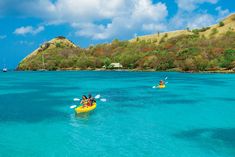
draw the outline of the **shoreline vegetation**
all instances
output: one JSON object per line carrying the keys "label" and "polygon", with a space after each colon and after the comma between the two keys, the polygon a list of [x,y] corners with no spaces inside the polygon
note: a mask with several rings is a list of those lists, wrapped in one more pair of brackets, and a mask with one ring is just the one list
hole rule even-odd
{"label": "shoreline vegetation", "polygon": [[177,69],[170,69],[162,71],[157,71],[154,69],[107,69],[103,68],[95,69],[87,68],[89,69],[72,68],[67,68],[65,69],[48,70],[43,69],[43,70],[42,69],[34,70],[15,70],[18,71],[36,71],[34,72],[44,71],[108,71],[106,72],[111,71],[128,72],[171,72],[188,73],[222,73],[227,74],[225,73],[231,74],[235,74],[235,71],[233,70],[229,70],[223,69],[212,71],[185,71]]}
{"label": "shoreline vegetation", "polygon": [[182,72],[219,73],[235,73],[235,14],[233,14],[222,21],[215,25],[198,29],[169,32],[137,37],[134,39],[127,41],[120,41],[116,39],[109,43],[94,45],[84,48],[77,47],[74,43],[62,36],[57,37],[49,41],[44,43],[37,49],[19,63],[17,70],[44,71],[42,70],[54,71],[85,70],[108,71],[112,70],[123,71],[163,71]]}

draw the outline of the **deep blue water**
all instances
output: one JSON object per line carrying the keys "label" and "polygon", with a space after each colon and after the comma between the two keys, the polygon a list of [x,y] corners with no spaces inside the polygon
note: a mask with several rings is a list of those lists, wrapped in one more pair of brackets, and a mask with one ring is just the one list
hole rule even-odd
{"label": "deep blue water", "polygon": [[[140,72],[10,72],[8,73],[0,73],[0,156],[8,157],[55,156],[63,157],[67,156],[100,157],[106,156],[118,157],[122,156],[131,157],[157,157],[235,157],[235,75],[231,74],[200,74],[178,73]],[[72,99],[87,93],[98,94],[107,99],[107,102],[98,101],[96,110],[89,114],[76,116],[70,106],[75,104]],[[167,88],[163,89],[153,89],[152,86],[161,79],[163,79],[168,75],[168,80]]]}

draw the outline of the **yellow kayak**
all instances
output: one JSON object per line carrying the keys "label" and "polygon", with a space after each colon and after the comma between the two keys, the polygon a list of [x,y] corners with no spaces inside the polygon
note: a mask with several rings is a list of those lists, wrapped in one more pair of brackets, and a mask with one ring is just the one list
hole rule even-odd
{"label": "yellow kayak", "polygon": [[83,113],[91,111],[95,109],[96,107],[96,103],[92,103],[94,104],[92,106],[82,107],[84,106],[79,106],[75,108],[75,112],[78,113]]}
{"label": "yellow kayak", "polygon": [[165,88],[167,86],[163,85],[158,85],[157,88]]}

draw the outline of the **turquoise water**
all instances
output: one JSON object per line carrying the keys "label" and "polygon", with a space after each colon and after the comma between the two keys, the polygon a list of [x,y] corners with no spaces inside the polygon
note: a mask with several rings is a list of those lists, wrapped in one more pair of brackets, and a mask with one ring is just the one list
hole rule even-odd
{"label": "turquoise water", "polygon": [[[109,157],[140,157],[144,156],[149,157],[235,157],[235,75],[229,74],[203,74],[136,72],[10,72],[8,73],[0,73],[0,156],[8,157],[55,156],[63,157],[67,156],[100,157],[106,156]],[[99,101],[95,111],[89,114],[76,116],[70,106],[74,105],[73,98],[80,97],[80,95],[89,93],[98,94],[107,99],[107,103]],[[168,75],[168,80],[167,88],[163,89],[152,89],[154,83]]]}

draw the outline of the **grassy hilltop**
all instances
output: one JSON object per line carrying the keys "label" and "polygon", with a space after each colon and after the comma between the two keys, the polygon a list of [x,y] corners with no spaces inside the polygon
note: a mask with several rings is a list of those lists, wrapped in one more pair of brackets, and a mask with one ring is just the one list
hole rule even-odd
{"label": "grassy hilltop", "polygon": [[121,63],[125,69],[144,70],[158,70],[197,71],[231,71],[235,70],[235,14],[233,14],[222,21],[215,25],[199,29],[189,30],[190,29],[185,30],[142,36],[136,38],[128,41],[123,41],[115,40],[108,44],[100,44],[83,49],[78,47],[64,37],[58,37],[42,45],[32,53],[20,62],[17,68],[19,70],[37,70],[42,69],[53,70],[84,69],[98,69],[104,66],[109,67],[110,63],[115,62]]}

